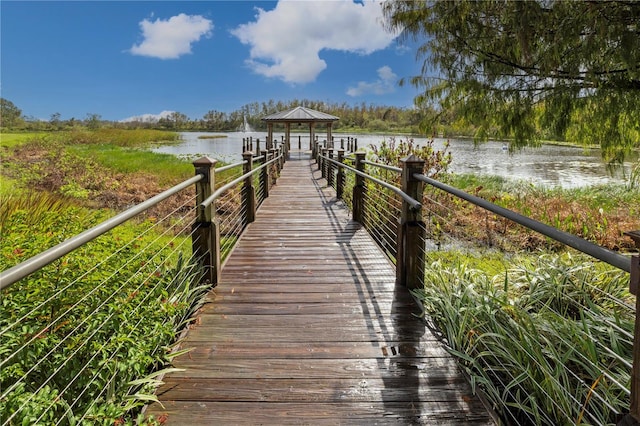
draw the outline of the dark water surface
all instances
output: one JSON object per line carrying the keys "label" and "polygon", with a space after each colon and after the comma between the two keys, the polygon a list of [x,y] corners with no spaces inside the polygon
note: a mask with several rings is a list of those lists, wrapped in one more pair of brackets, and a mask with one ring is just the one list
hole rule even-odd
{"label": "dark water surface", "polygon": [[[539,148],[525,148],[512,154],[508,152],[506,145],[501,142],[487,142],[474,147],[473,141],[451,139],[450,145],[453,161],[449,170],[456,173],[470,173],[484,175],[492,175],[526,181],[537,185],[558,186],[565,188],[588,186],[607,183],[624,183],[632,165],[628,162],[623,169],[618,170],[611,174],[602,160],[598,149],[587,150],[580,148],[551,145],[545,145]],[[183,156],[193,157],[205,155],[227,162],[241,161],[242,140],[250,136],[260,140],[263,149],[267,134],[263,132],[201,133],[182,133],[182,143],[156,147],[152,151]],[[367,147],[371,144],[377,145],[386,137],[381,135],[357,135],[358,147]],[[437,149],[443,147],[446,140],[436,138],[434,145]],[[301,136],[303,148],[309,146],[308,133]],[[226,137],[211,139],[198,139],[204,135],[223,135]],[[415,137],[413,142],[422,146],[428,139]],[[341,139],[351,135],[334,134],[337,147]],[[298,134],[292,136],[292,146],[297,149]],[[273,136],[280,140],[281,134],[277,133]],[[319,133],[319,139],[323,140],[325,134]],[[396,142],[406,137],[397,137]]]}

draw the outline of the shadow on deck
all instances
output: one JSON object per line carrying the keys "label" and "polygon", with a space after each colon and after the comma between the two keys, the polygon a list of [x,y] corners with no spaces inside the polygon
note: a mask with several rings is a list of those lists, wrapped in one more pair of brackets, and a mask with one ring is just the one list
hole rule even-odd
{"label": "shadow on deck", "polygon": [[394,424],[494,424],[478,397],[472,395],[470,387],[453,359],[420,320],[413,316],[420,311],[405,288],[396,288],[394,268],[360,225],[350,220],[349,213],[305,156],[294,152],[270,194],[224,266],[221,283],[212,291],[182,346],[194,350],[176,359],[175,366],[186,370],[167,375],[157,395],[164,407],[153,403],[146,413],[166,417],[168,424],[185,425],[208,424]]}

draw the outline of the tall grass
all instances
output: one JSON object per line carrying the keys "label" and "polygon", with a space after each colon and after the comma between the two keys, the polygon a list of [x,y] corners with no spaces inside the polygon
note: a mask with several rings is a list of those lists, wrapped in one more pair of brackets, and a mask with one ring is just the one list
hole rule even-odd
{"label": "tall grass", "polygon": [[157,177],[160,185],[174,184],[190,177],[194,174],[194,168],[191,163],[170,154],[155,153],[150,151],[123,148],[119,145],[99,143],[101,144],[74,145],[66,148],[69,152],[93,161],[116,172],[126,174],[140,172],[150,173]]}
{"label": "tall grass", "polygon": [[[178,333],[201,303],[207,287],[199,285],[200,265],[188,260],[191,250],[190,239],[155,226],[155,219],[122,225],[2,291],[0,315],[0,394],[0,423],[12,417],[10,424],[123,424],[136,415],[136,409],[153,397],[151,393],[157,383],[153,372],[168,365],[172,357],[169,351]],[[26,196],[3,197],[0,201],[0,271],[8,268],[102,221],[108,213],[77,207],[65,200],[46,194],[33,194]]]}
{"label": "tall grass", "polygon": [[137,148],[146,147],[153,143],[162,142],[175,141],[179,140],[179,134],[174,132],[149,129],[125,129],[104,128],[93,130],[84,130],[78,129],[67,132],[61,132],[57,134],[65,143],[72,144],[110,144],[122,147]]}
{"label": "tall grass", "polygon": [[458,357],[471,378],[473,386],[481,389],[508,424],[527,425],[613,424],[628,409],[633,326],[635,314],[627,291],[628,277],[623,273],[579,257],[544,254],[529,259],[524,265],[493,275],[469,266],[463,261],[448,265],[436,260],[426,271],[425,288],[414,293],[423,300],[426,311],[453,354]]}

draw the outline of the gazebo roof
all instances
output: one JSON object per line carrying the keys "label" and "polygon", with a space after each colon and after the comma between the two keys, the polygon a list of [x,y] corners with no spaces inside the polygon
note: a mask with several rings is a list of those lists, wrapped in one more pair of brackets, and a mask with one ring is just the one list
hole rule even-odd
{"label": "gazebo roof", "polygon": [[262,118],[262,121],[269,122],[284,122],[282,123],[290,122],[303,123],[320,122],[325,123],[339,120],[339,117],[335,116],[315,110],[300,106],[290,110],[275,113]]}

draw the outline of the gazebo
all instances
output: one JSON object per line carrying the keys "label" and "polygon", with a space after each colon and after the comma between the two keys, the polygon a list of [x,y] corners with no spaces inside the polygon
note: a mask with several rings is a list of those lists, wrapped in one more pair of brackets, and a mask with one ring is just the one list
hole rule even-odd
{"label": "gazebo", "polygon": [[267,145],[270,149],[273,145],[273,125],[276,123],[283,123],[285,126],[285,139],[289,145],[288,148],[290,148],[290,133],[292,124],[296,124],[300,125],[304,123],[309,125],[310,143],[310,150],[315,137],[315,126],[319,123],[325,123],[327,131],[327,141],[331,142],[332,134],[332,123],[340,119],[339,117],[301,106],[295,108],[287,111],[275,113],[262,118],[262,121],[266,122],[268,127]]}

